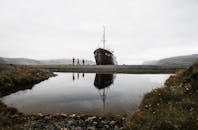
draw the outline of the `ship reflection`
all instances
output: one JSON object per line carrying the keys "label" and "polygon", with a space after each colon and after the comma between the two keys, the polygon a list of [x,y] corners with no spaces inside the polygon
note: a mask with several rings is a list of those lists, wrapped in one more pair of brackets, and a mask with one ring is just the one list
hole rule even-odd
{"label": "ship reflection", "polygon": [[103,104],[103,112],[105,111],[106,103],[107,94],[110,87],[113,83],[115,76],[112,74],[97,74],[95,75],[94,86],[99,90],[99,94],[102,100]]}
{"label": "ship reflection", "polygon": [[[106,102],[108,92],[110,87],[113,83],[115,78],[115,75],[113,74],[96,74],[95,76],[94,85],[98,90],[98,92],[102,101],[103,105],[103,112],[105,112]],[[81,79],[80,78],[80,74],[78,73],[73,73],[72,75],[72,79],[73,81]],[[85,76],[84,72],[83,74],[82,72],[82,78],[86,77]]]}

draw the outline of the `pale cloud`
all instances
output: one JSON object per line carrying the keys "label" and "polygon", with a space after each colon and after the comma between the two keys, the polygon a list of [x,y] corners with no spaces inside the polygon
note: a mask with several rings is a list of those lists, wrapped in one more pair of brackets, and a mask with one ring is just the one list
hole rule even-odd
{"label": "pale cloud", "polygon": [[144,61],[144,60],[155,59],[179,55],[198,53],[198,0],[113,0],[16,0],[0,0],[0,56],[9,57],[23,57],[39,59],[64,58],[79,57],[94,60],[93,53],[94,49],[96,49],[101,39],[102,25],[106,25],[107,31],[107,47],[115,51],[115,54],[120,64],[138,64]]}

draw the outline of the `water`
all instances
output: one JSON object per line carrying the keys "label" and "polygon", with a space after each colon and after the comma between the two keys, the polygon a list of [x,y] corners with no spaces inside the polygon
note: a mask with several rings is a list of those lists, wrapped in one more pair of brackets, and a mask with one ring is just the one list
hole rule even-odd
{"label": "water", "polygon": [[28,114],[41,112],[42,113],[65,113],[70,114],[74,113],[95,114],[127,114],[131,113],[136,109],[145,93],[150,91],[155,88],[160,87],[169,76],[170,75],[164,74],[154,74],[150,75],[136,74],[119,74],[115,75],[109,74],[106,75],[85,73],[85,74],[60,73],[56,73],[58,76],[51,78],[40,83],[35,85],[32,89],[18,92],[7,96],[1,99],[4,103],[8,105],[16,108],[20,111]]}

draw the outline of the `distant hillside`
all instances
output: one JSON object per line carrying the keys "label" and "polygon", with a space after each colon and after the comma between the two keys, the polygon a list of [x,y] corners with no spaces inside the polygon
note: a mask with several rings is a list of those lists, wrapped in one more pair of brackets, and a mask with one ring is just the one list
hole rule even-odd
{"label": "distant hillside", "polygon": [[35,60],[31,59],[21,58],[6,58],[0,57],[0,63],[14,64],[27,65],[32,65],[41,64],[40,61]]}
{"label": "distant hillside", "polygon": [[143,64],[146,65],[156,65],[158,61],[154,60],[150,61],[144,61]]}
{"label": "distant hillside", "polygon": [[[68,64],[72,64],[72,60],[70,59],[52,59],[50,60],[40,60],[41,64],[50,65],[61,65]],[[90,65],[92,65],[96,63],[90,60],[85,60],[85,64]],[[82,64],[82,59],[78,59],[80,60],[80,64]]]}
{"label": "distant hillside", "polygon": [[[65,65],[72,64],[72,60],[70,59],[58,59],[42,60],[37,60],[25,58],[6,58],[0,57],[0,63],[12,64],[23,65]],[[85,60],[85,64],[87,64],[92,65],[96,63],[90,60]],[[82,59],[80,59],[80,64],[82,64]]]}
{"label": "distant hillside", "polygon": [[146,61],[142,63],[145,65],[183,65],[188,66],[197,61],[198,61],[198,54],[192,54],[194,55],[190,55],[180,56],[167,58],[156,61]]}

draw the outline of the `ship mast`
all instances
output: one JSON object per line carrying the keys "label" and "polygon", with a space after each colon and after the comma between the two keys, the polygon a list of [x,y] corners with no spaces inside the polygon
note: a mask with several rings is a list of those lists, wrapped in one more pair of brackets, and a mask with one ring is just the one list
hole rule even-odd
{"label": "ship mast", "polygon": [[[102,91],[102,93],[100,90],[99,94],[102,100],[103,104],[103,112],[105,112],[106,102],[107,95],[107,91],[105,91],[106,89],[105,87]],[[100,94],[100,92],[101,92],[101,93]]]}
{"label": "ship mast", "polygon": [[103,26],[103,40],[102,38],[103,46],[104,50],[105,48],[105,40],[106,42],[105,37],[105,26]]}

